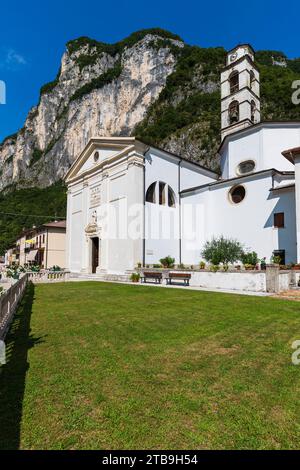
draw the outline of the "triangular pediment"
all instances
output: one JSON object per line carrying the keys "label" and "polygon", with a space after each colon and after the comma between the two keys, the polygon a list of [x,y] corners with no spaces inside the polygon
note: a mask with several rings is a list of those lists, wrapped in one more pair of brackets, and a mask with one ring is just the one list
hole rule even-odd
{"label": "triangular pediment", "polygon": [[146,147],[144,144],[138,141],[133,137],[127,137],[123,138],[117,137],[104,138],[105,137],[91,139],[85,148],[72,165],[65,178],[67,183],[82,176],[90,174],[102,167],[105,163],[115,159],[120,158],[133,151],[134,150],[141,151],[145,151]]}

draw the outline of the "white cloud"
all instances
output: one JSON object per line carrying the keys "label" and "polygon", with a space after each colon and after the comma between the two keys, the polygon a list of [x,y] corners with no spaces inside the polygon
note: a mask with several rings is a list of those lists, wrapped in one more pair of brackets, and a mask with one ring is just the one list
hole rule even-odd
{"label": "white cloud", "polygon": [[0,68],[13,69],[17,69],[23,66],[27,65],[27,63],[26,59],[22,55],[12,48],[2,48],[2,50],[0,50]]}
{"label": "white cloud", "polygon": [[9,49],[7,52],[6,58],[6,62],[8,65],[11,64],[26,65],[27,62],[26,61],[24,57],[16,52],[14,49]]}

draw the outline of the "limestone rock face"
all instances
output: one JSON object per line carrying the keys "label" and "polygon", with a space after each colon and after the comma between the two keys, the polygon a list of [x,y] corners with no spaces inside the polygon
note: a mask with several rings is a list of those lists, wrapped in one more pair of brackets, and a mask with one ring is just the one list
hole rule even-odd
{"label": "limestone rock face", "polygon": [[[56,80],[43,89],[39,104],[30,111],[23,128],[16,135],[6,139],[0,146],[0,190],[15,184],[20,187],[29,186],[45,187],[64,177],[70,166],[83,149],[91,137],[104,136],[123,136],[130,135],[137,124],[144,118],[148,108],[158,97],[166,82],[167,78],[173,71],[176,65],[176,58],[171,47],[166,46],[158,48],[154,46],[157,37],[148,33],[143,39],[115,54],[104,52],[99,53],[89,45],[83,45],[75,50],[67,50],[62,57],[60,72]],[[178,48],[184,46],[181,41],[170,39],[167,43]],[[91,59],[83,63],[81,59],[86,57]]]}

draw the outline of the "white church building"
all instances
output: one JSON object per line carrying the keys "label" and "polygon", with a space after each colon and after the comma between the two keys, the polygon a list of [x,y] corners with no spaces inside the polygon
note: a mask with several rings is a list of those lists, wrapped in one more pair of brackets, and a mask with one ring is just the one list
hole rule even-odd
{"label": "white church building", "polygon": [[96,138],[91,140],[72,166],[66,176],[68,191],[67,216],[67,265],[72,273],[123,273],[136,267],[138,263],[152,266],[168,255],[175,259],[176,264],[196,265],[202,260],[201,253],[205,241],[221,235],[236,239],[242,243],[246,250],[256,251],[260,258],[266,257],[268,262],[274,253],[282,257],[282,264],[300,262],[300,122],[260,122],[260,76],[254,60],[254,52],[250,45],[240,45],[228,53],[226,65],[221,75],[221,124],[222,142],[219,149],[221,165],[221,175],[181,156],[144,144],[133,137]]}

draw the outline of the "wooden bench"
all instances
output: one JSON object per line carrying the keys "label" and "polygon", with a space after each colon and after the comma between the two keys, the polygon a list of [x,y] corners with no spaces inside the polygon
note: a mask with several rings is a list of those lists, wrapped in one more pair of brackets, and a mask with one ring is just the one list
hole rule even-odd
{"label": "wooden bench", "polygon": [[168,278],[166,278],[166,283],[170,285],[172,284],[172,281],[183,281],[184,283],[184,285],[189,286],[189,283],[191,278],[191,274],[187,273],[182,273],[170,272]]}
{"label": "wooden bench", "polygon": [[142,282],[146,283],[148,279],[149,280],[155,281],[155,283],[159,283],[160,284],[162,280],[162,273],[158,272],[144,272],[142,276],[141,277],[141,282]]}

